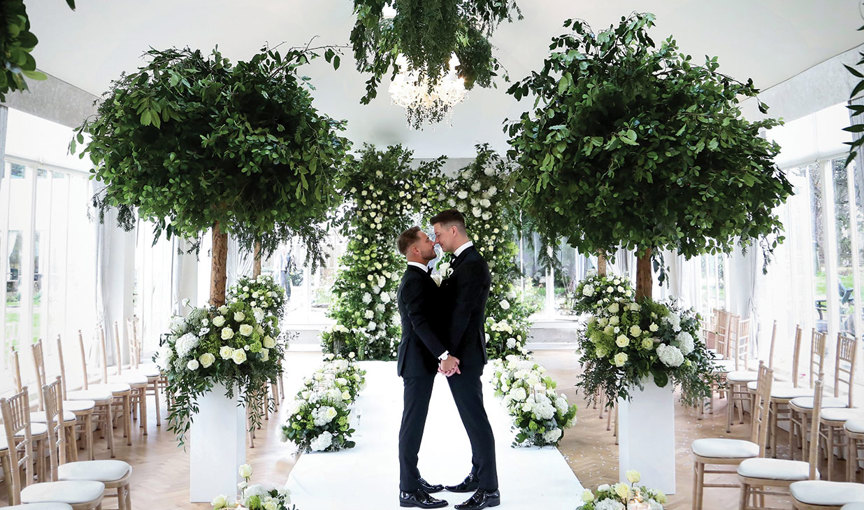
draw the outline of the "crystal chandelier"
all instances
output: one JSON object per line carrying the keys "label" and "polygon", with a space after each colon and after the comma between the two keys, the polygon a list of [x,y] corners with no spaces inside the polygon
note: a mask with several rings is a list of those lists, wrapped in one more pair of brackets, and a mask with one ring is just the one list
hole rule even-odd
{"label": "crystal chandelier", "polygon": [[458,76],[455,70],[460,63],[454,54],[450,59],[448,72],[440,78],[439,83],[430,88],[427,78],[420,78],[417,72],[408,68],[407,58],[401,55],[397,59],[397,64],[402,70],[391,82],[388,90],[393,103],[406,109],[407,120],[410,128],[420,130],[424,123],[437,123],[447,118],[449,123],[453,106],[463,101],[467,94],[464,84],[464,80]]}

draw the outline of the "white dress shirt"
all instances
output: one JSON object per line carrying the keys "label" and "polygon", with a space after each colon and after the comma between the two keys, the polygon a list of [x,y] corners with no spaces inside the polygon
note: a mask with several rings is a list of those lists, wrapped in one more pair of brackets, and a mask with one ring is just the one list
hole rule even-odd
{"label": "white dress shirt", "polygon": [[428,273],[428,266],[422,264],[418,262],[410,261],[408,263],[409,266],[414,266],[424,271],[424,273]]}
{"label": "white dress shirt", "polygon": [[473,242],[469,240],[454,251],[454,257],[457,257],[468,248],[472,246],[473,246]]}

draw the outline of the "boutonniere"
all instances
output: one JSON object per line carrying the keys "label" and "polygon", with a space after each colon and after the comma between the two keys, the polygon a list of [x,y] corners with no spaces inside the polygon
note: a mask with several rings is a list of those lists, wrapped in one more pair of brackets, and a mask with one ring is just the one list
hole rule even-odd
{"label": "boutonniere", "polygon": [[436,266],[436,273],[431,275],[436,285],[440,287],[444,280],[448,278],[452,275],[453,271],[452,267],[450,262],[440,261]]}

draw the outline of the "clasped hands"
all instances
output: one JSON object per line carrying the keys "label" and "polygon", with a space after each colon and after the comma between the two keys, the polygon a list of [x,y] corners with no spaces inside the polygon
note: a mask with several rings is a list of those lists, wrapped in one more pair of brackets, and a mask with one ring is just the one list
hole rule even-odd
{"label": "clasped hands", "polygon": [[450,355],[446,360],[444,360],[439,363],[438,372],[448,377],[449,377],[455,374],[461,374],[459,368],[460,360],[454,356]]}

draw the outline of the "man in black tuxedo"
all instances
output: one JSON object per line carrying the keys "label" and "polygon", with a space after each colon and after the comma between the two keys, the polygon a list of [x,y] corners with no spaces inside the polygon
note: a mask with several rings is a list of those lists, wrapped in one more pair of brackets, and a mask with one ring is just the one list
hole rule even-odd
{"label": "man in black tuxedo", "polygon": [[[431,485],[422,478],[417,467],[419,451],[425,426],[434,379],[438,370],[440,359],[448,359],[448,352],[433,325],[442,326],[438,312],[439,290],[429,274],[427,263],[436,257],[433,242],[416,226],[408,229],[400,235],[397,242],[399,250],[406,257],[408,265],[398,289],[397,300],[402,326],[402,338],[399,346],[397,367],[398,375],[403,378],[404,388],[403,396],[404,404],[399,439],[400,485],[400,503],[401,507],[440,508],[449,504],[445,501],[434,498],[429,494],[445,489],[442,485]],[[459,363],[452,356],[449,363]]]}
{"label": "man in black tuxedo", "polygon": [[487,360],[484,329],[485,323],[485,308],[491,284],[491,276],[488,265],[467,236],[464,217],[458,210],[450,209],[442,212],[430,219],[437,242],[445,252],[453,253],[455,257],[451,264],[452,274],[446,275],[441,285],[442,301],[448,308],[444,314],[444,322],[447,326],[447,344],[450,356],[441,361],[439,370],[447,375],[450,389],[471,444],[472,454],[472,470],[462,483],[445,488],[454,492],[474,492],[470,499],[454,507],[460,510],[475,510],[500,505],[495,454],[494,436],[483,405],[482,385],[480,378]]}

